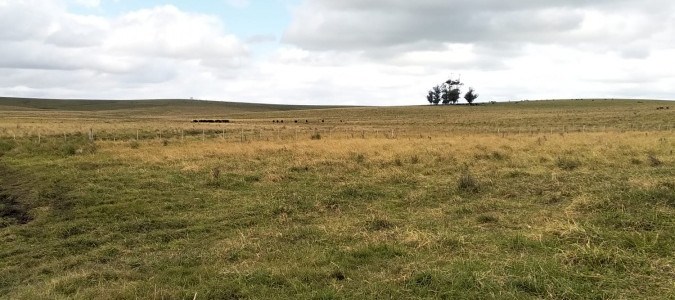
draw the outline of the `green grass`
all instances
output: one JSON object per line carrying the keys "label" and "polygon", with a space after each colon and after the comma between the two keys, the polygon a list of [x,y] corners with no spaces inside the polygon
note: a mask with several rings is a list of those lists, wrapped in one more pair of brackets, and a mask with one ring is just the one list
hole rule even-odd
{"label": "green grass", "polygon": [[[557,104],[527,102],[478,107],[357,108],[309,111],[241,113],[242,128],[253,130],[271,118],[321,114],[339,131],[344,126],[357,131],[399,127],[398,137],[322,134],[320,139],[312,139],[313,130],[292,138],[221,139],[216,131],[202,141],[200,129],[189,140],[174,136],[88,140],[87,134],[44,134],[38,143],[35,136],[0,137],[0,298],[5,299],[339,299],[387,298],[406,299],[672,299],[675,258],[675,135],[671,129],[617,130],[560,133],[502,132],[465,133],[452,130],[440,135],[426,124],[455,124],[457,114],[472,114],[466,126],[503,113],[511,130],[546,120],[537,114],[559,110],[561,126],[579,122],[597,127],[609,120],[576,111],[587,108],[595,112],[598,101],[564,101]],[[176,115],[156,123],[145,122],[152,109],[119,118],[134,125],[178,126]],[[605,109],[619,120],[634,103],[610,102]],[[641,117],[613,123],[619,129],[635,122],[656,122],[646,109]],[[24,112],[18,127],[24,127],[43,115],[38,112]],[[56,119],[47,123],[62,130],[72,128]],[[412,120],[431,112],[440,114],[417,123]],[[53,114],[69,115],[75,112],[61,109]],[[110,114],[99,122],[116,120]],[[1,121],[17,123],[9,116]]]}
{"label": "green grass", "polygon": [[72,111],[86,111],[90,112],[101,111],[130,110],[152,110],[163,113],[189,110],[196,111],[215,110],[221,113],[261,112],[276,111],[318,109],[335,108],[336,106],[287,105],[262,104],[213,101],[175,99],[141,100],[65,100],[0,97],[0,105],[8,109],[37,110]]}

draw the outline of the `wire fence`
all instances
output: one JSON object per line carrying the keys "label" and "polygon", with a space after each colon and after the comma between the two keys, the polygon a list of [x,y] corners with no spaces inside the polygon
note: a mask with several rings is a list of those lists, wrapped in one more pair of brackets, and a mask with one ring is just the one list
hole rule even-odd
{"label": "wire fence", "polygon": [[66,142],[70,139],[79,139],[84,137],[92,141],[124,141],[169,140],[192,141],[220,140],[228,142],[273,141],[291,141],[313,139],[405,139],[438,137],[455,135],[490,134],[504,137],[518,135],[544,135],[580,133],[614,133],[637,132],[675,132],[675,124],[629,124],[613,126],[571,125],[564,125],[543,127],[527,126],[446,126],[442,128],[431,128],[427,130],[418,127],[392,126],[308,126],[304,125],[290,126],[252,126],[244,124],[240,125],[231,123],[183,127],[149,128],[132,129],[128,128],[117,129],[104,126],[83,128],[61,132],[57,129],[39,128],[22,128],[0,129],[0,137],[6,139],[23,140],[30,139],[39,143],[48,140],[60,139]]}

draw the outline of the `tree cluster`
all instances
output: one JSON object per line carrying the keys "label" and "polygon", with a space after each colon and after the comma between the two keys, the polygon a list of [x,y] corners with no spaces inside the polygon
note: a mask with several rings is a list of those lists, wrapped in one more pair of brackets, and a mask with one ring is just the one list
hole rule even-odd
{"label": "tree cluster", "polygon": [[[435,86],[428,92],[427,96],[427,100],[430,104],[437,105],[441,103],[445,105],[450,104],[457,104],[461,96],[461,88],[464,84],[458,79],[449,79],[443,83]],[[469,105],[473,105],[473,103],[479,96],[473,88],[469,88],[469,90],[465,93],[463,98],[466,100]]]}

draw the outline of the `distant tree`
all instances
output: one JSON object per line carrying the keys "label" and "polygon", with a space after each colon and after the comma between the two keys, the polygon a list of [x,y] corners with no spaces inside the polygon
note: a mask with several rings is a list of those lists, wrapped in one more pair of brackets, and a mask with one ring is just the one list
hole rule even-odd
{"label": "distant tree", "polygon": [[460,93],[461,95],[460,89],[457,87],[450,89],[450,101],[454,104],[456,104],[460,98],[461,97]]}
{"label": "distant tree", "polygon": [[442,93],[441,97],[442,101],[442,104],[446,105],[450,103],[451,102],[450,95],[450,90],[448,85],[444,84],[442,86]]}
{"label": "distant tree", "polygon": [[[456,104],[461,97],[461,88],[464,84],[462,83],[460,79],[448,79],[443,83],[434,87],[428,92],[427,97],[427,101],[431,104],[437,105],[442,102],[445,105],[452,103],[452,104]],[[473,92],[473,88],[464,96],[470,104],[479,96]],[[466,97],[468,95],[471,100],[468,100]]]}
{"label": "distant tree", "polygon": [[462,83],[461,83],[460,79],[452,80],[454,79],[448,79],[445,83],[450,86],[460,86],[464,84]]}
{"label": "distant tree", "polygon": [[447,93],[448,101],[454,104],[456,104],[457,103],[459,99],[461,94],[461,90],[460,90],[463,83],[461,83],[460,79],[449,79],[445,82],[446,90],[447,88]]}
{"label": "distant tree", "polygon": [[431,104],[433,104],[434,98],[434,91],[432,90],[430,90],[427,95],[427,101]]}
{"label": "distant tree", "polygon": [[456,93],[453,99],[453,104],[454,104],[458,103],[460,98],[461,98],[460,91],[458,88],[457,90],[455,90]]}
{"label": "distant tree", "polygon": [[432,90],[433,94],[433,104],[437,105],[441,102],[442,94],[442,87],[439,85],[436,86],[432,88],[434,89]]}
{"label": "distant tree", "polygon": [[469,88],[469,91],[465,94],[464,99],[470,104],[468,105],[472,105],[476,98],[477,99],[479,95],[477,94],[473,88]]}
{"label": "distant tree", "polygon": [[458,100],[460,97],[460,89],[456,86],[445,84],[442,93],[442,103],[447,105],[447,104],[451,103],[455,104]]}

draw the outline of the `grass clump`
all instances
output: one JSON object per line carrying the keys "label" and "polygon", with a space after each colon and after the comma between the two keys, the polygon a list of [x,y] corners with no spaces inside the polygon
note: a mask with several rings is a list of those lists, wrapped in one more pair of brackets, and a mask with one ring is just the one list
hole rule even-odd
{"label": "grass clump", "polygon": [[417,273],[413,278],[412,281],[413,286],[418,287],[426,287],[430,286],[433,282],[433,275],[427,272]]}
{"label": "grass clump", "polygon": [[496,223],[500,220],[495,216],[489,215],[481,215],[476,218],[476,219],[478,222],[482,224]]}
{"label": "grass clump", "polygon": [[359,164],[364,164],[366,161],[366,155],[362,153],[352,153],[352,156],[355,162]]}
{"label": "grass clump", "polygon": [[220,168],[216,167],[214,169],[213,167],[210,174],[212,179],[217,180],[220,176]]}
{"label": "grass clump", "polygon": [[342,281],[346,279],[347,279],[347,277],[345,273],[341,270],[335,270],[330,274],[330,278],[334,279],[338,281]]}
{"label": "grass clump", "polygon": [[13,141],[8,139],[0,139],[0,157],[2,157],[5,153],[10,151],[16,147],[16,142]]}
{"label": "grass clump", "polygon": [[458,190],[462,192],[473,193],[477,193],[480,189],[480,185],[468,168],[465,168],[462,172],[458,180],[457,185]]}
{"label": "grass clump", "polygon": [[630,163],[634,165],[638,165],[642,164],[642,160],[641,160],[637,158],[634,157],[630,159]]}
{"label": "grass clump", "polygon": [[71,156],[77,154],[78,150],[77,152],[78,149],[75,144],[68,143],[66,144],[65,144],[61,147],[61,151],[64,156]]}
{"label": "grass clump", "polygon": [[651,153],[650,152],[647,156],[647,159],[650,166],[655,167],[662,165],[664,163],[655,155]]}
{"label": "grass clump", "polygon": [[560,169],[570,171],[574,170],[578,168],[582,165],[581,161],[575,158],[565,157],[558,157],[556,161],[556,167],[557,165]]}
{"label": "grass clump", "polygon": [[388,230],[394,228],[395,228],[396,225],[392,222],[388,220],[385,218],[381,218],[377,217],[370,220],[366,222],[366,228],[370,231],[379,231]]}
{"label": "grass clump", "polygon": [[405,251],[395,246],[384,244],[379,245],[369,245],[365,247],[352,252],[351,256],[357,259],[362,263],[367,262],[373,260],[388,260],[404,256],[406,255]]}

